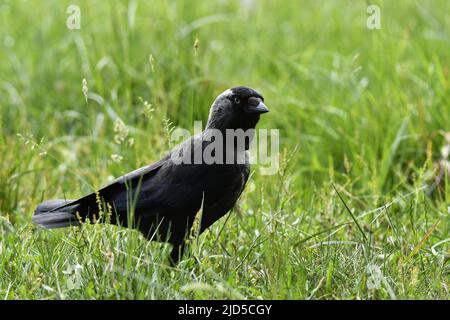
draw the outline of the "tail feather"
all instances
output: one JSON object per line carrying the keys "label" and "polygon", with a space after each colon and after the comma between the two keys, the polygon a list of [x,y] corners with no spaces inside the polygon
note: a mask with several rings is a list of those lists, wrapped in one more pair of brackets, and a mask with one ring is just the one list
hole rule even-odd
{"label": "tail feather", "polygon": [[65,204],[68,204],[74,200],[57,200],[52,200],[46,201],[39,205],[36,209],[33,216],[32,221],[36,224],[42,227],[50,229],[54,228],[58,228],[72,226],[76,226],[80,224],[76,216],[76,213],[78,205],[73,205],[65,206]]}

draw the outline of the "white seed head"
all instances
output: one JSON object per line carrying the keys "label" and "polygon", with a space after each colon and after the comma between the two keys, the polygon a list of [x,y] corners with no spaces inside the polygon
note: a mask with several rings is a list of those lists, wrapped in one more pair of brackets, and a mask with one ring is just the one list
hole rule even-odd
{"label": "white seed head", "polygon": [[114,140],[116,144],[122,144],[127,139],[129,132],[128,128],[126,126],[123,121],[119,118],[117,118],[114,124],[114,131],[115,133]]}
{"label": "white seed head", "polygon": [[119,163],[123,160],[123,157],[117,154],[112,154],[111,156],[111,160],[114,162]]}
{"label": "white seed head", "polygon": [[87,81],[84,77],[82,80],[82,91],[86,101],[87,103],[88,97],[88,88]]}

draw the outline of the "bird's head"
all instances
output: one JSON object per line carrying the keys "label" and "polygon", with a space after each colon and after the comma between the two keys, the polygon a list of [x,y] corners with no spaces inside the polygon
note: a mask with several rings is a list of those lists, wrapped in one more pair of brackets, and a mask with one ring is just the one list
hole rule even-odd
{"label": "bird's head", "polygon": [[266,113],[270,110],[264,105],[264,99],[256,90],[246,87],[241,86],[229,89],[220,94],[215,100],[211,107],[209,117],[206,128],[223,130],[228,129],[241,129],[245,130],[250,129],[254,129],[262,113]]}

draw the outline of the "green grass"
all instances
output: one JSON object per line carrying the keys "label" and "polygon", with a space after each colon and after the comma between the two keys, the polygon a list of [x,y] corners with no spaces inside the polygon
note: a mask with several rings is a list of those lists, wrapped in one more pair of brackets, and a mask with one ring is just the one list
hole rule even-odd
{"label": "green grass", "polygon": [[[322,299],[449,299],[449,241],[449,208],[450,193],[447,178],[438,190],[428,195],[422,188],[444,141],[442,132],[450,130],[450,25],[448,1],[373,1],[381,7],[382,30],[366,29],[367,1],[255,1],[250,9],[235,1],[151,1],[33,1],[3,0],[0,7],[0,299],[172,299],[177,298]],[[281,170],[274,176],[261,176],[257,165],[237,208],[191,244],[190,254],[174,269],[166,261],[171,246],[147,242],[138,232],[98,224],[63,230],[40,230],[31,224],[32,211],[45,198],[78,197],[122,174],[158,159],[171,145],[167,134],[172,125],[192,129],[193,120],[206,120],[210,104],[219,92],[234,85],[247,85],[261,90],[271,112],[262,118],[258,128],[280,128],[281,146]],[[81,5],[81,30],[66,29],[67,5]],[[116,144],[114,126],[119,117],[126,125],[129,133],[124,143]],[[87,80],[89,92],[87,104],[81,90],[83,77]],[[122,162],[113,161],[112,154],[123,157]],[[196,38],[200,41],[197,52],[193,49]],[[154,56],[153,70],[148,57]]]}

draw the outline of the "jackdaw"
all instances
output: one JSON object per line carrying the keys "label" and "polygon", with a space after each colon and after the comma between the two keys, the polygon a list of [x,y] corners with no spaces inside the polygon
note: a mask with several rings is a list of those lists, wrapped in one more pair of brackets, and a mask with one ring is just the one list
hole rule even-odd
{"label": "jackdaw", "polygon": [[247,87],[240,86],[229,89],[218,96],[211,106],[209,117],[204,131],[191,137],[172,150],[161,160],[124,175],[97,191],[75,200],[48,200],[37,206],[32,219],[34,223],[45,228],[55,228],[79,225],[86,220],[106,222],[126,227],[136,228],[150,240],[169,242],[173,245],[169,260],[173,264],[178,262],[183,253],[186,238],[196,220],[197,228],[198,235],[232,209],[245,186],[249,175],[248,149],[261,114],[269,111],[265,105],[263,97],[256,91]]}

